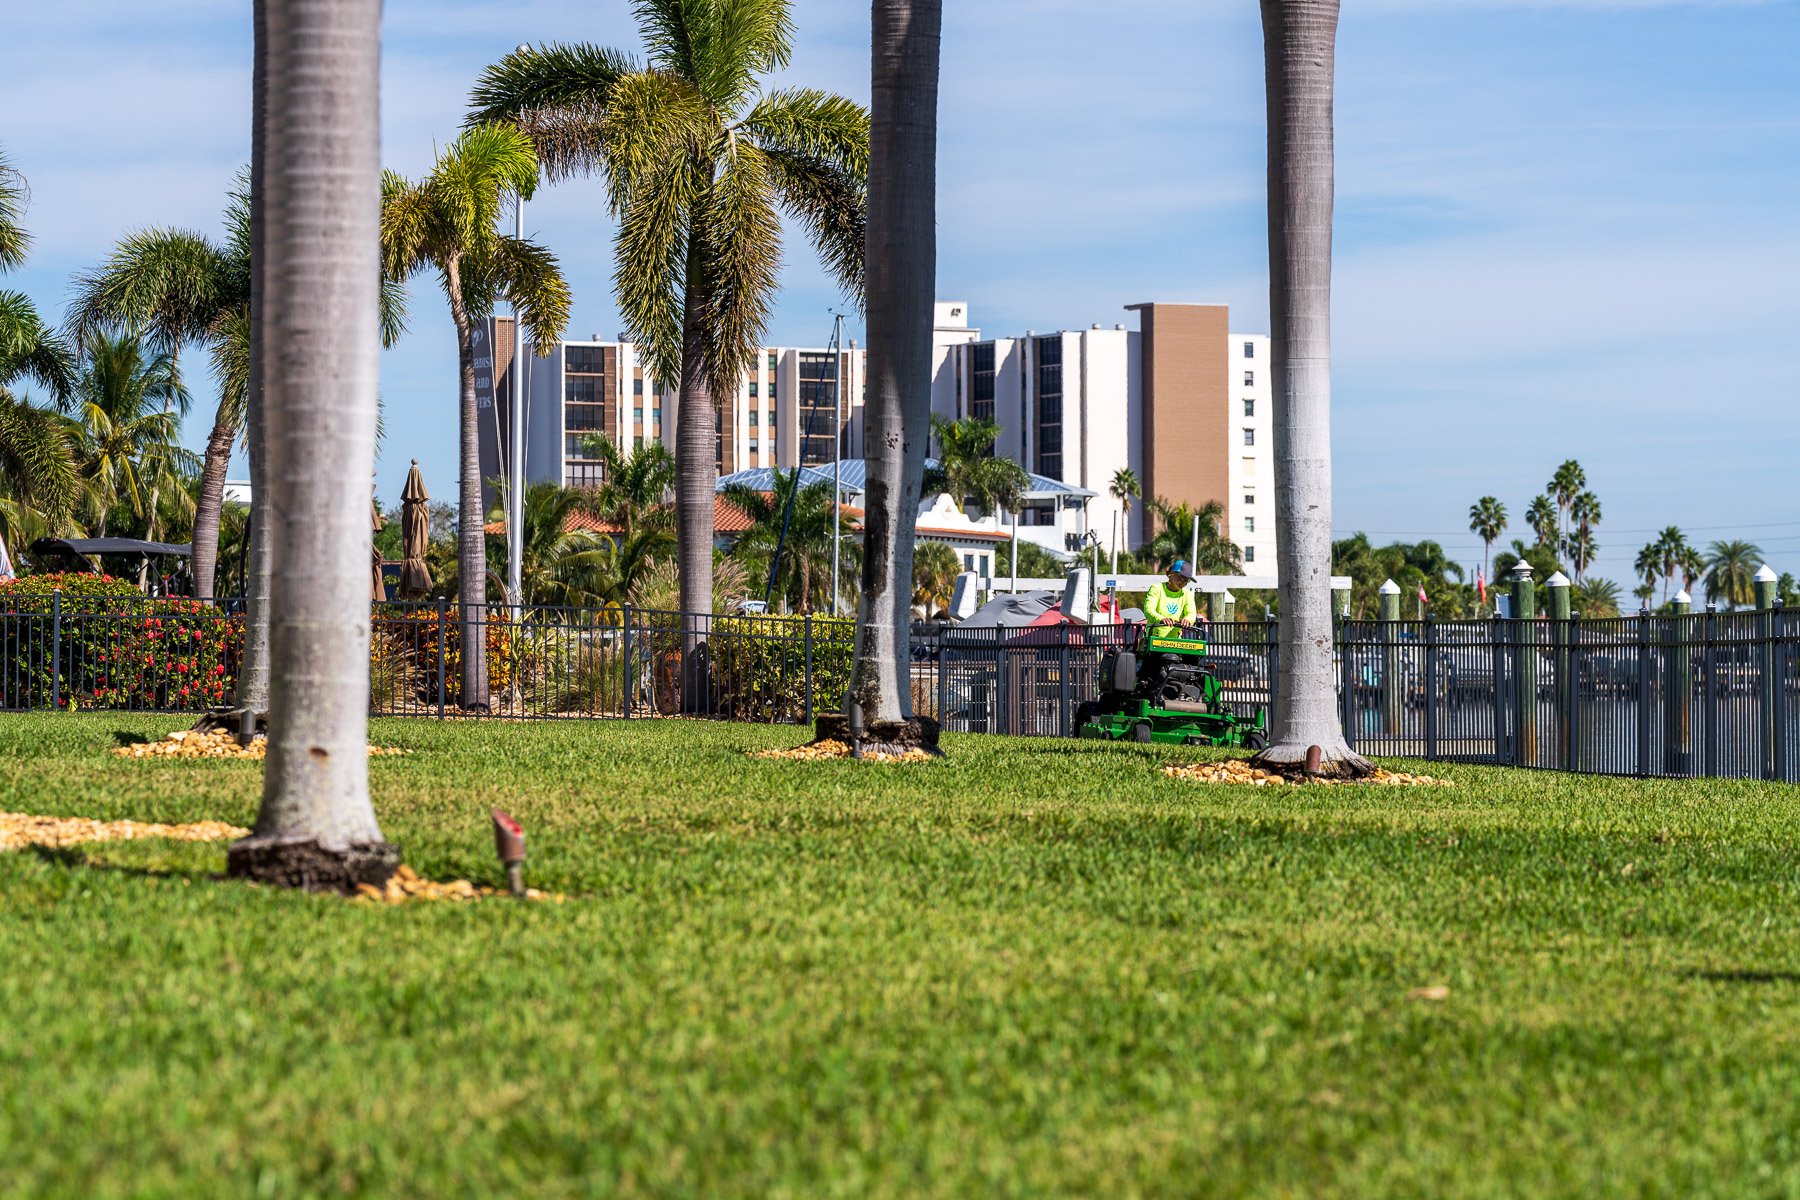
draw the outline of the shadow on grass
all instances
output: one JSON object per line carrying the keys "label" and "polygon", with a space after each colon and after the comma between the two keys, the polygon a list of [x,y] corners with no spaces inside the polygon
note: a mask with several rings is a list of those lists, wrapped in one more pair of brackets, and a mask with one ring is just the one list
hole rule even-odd
{"label": "shadow on grass", "polygon": [[1745,984],[1800,984],[1800,972],[1790,971],[1765,971],[1730,970],[1726,971],[1683,971],[1680,977],[1684,979],[1720,983]]}
{"label": "shadow on grass", "polygon": [[143,735],[131,731],[121,730],[115,730],[111,733],[117,746],[128,746],[148,743],[150,739]]}
{"label": "shadow on grass", "polygon": [[34,845],[25,848],[47,863],[67,868],[100,871],[124,876],[149,879],[185,879],[227,883],[229,877],[222,873],[175,867],[159,867],[136,865],[107,861],[87,853],[86,846],[52,847]]}

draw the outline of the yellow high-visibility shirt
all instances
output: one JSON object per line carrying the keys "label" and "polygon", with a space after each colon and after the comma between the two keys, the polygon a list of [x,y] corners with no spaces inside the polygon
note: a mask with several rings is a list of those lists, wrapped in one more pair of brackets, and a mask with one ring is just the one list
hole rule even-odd
{"label": "yellow high-visibility shirt", "polygon": [[1144,610],[1151,627],[1151,636],[1161,637],[1172,636],[1182,622],[1193,622],[1198,615],[1193,591],[1189,588],[1171,589],[1165,581],[1159,581],[1150,587],[1145,596]]}

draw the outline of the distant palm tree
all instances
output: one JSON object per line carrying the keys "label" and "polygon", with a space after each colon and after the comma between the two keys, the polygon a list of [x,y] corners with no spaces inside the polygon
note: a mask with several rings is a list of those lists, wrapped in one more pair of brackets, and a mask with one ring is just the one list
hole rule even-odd
{"label": "distant palm tree", "polygon": [[676,549],[676,514],[668,496],[675,479],[674,458],[662,443],[654,440],[626,452],[604,434],[587,439],[588,452],[602,464],[603,483],[592,492],[590,504],[595,513],[617,530],[603,538],[607,542],[609,582],[600,591],[607,602],[626,602],[656,564],[672,559]]}
{"label": "distant palm tree", "polygon": [[1536,544],[1550,547],[1554,552],[1558,545],[1558,511],[1554,502],[1549,496],[1541,495],[1533,498],[1527,510],[1526,519],[1535,536]]}
{"label": "distant palm tree", "polygon": [[759,350],[778,280],[782,211],[806,229],[830,272],[851,292],[861,295],[868,117],[861,105],[809,87],[763,91],[765,77],[788,66],[793,34],[789,0],[638,0],[632,5],[647,51],[647,66],[625,53],[589,45],[556,45],[515,51],[484,71],[471,95],[470,123],[512,122],[532,138],[549,179],[603,173],[617,230],[615,279],[624,324],[646,356],[648,375],[679,385],[676,440],[682,609],[712,612],[713,511],[717,456],[714,416],[720,399],[735,392]]}
{"label": "distant palm tree", "polygon": [[[1220,531],[1226,516],[1223,504],[1216,500],[1207,501],[1197,509],[1188,502],[1173,503],[1160,496],[1147,501],[1147,507],[1157,517],[1158,531],[1140,552],[1156,561],[1160,568],[1177,559],[1193,558],[1192,569],[1195,574],[1236,574],[1241,572],[1242,550]],[[1198,546],[1195,550],[1196,528],[1198,532]]]}
{"label": "distant palm tree", "polygon": [[1683,579],[1683,590],[1691,592],[1695,584],[1706,574],[1706,560],[1704,554],[1696,547],[1690,545],[1683,548],[1678,559],[1678,566]]}
{"label": "distant palm tree", "polygon": [[1507,527],[1507,512],[1504,504],[1494,496],[1484,496],[1473,505],[1469,511],[1470,529],[1484,542],[1484,578],[1489,576],[1491,564],[1491,546],[1504,532]]}
{"label": "distant palm tree", "polygon": [[84,502],[97,536],[106,536],[110,518],[119,510],[144,523],[139,531],[148,539],[156,538],[157,495],[199,468],[197,458],[177,443],[180,419],[191,403],[171,356],[162,353],[146,360],[140,340],[132,336],[112,337],[96,333],[83,340],[85,367],[76,389],[76,421],[81,430],[77,453],[87,492]]}
{"label": "distant palm tree", "polygon": [[1600,548],[1593,530],[1601,522],[1602,512],[1600,502],[1592,492],[1582,490],[1572,499],[1570,506],[1571,528],[1564,540],[1564,549],[1575,569],[1576,580],[1581,580]]}
{"label": "distant palm tree", "polygon": [[914,547],[912,605],[924,609],[928,618],[947,607],[951,602],[956,580],[963,571],[963,565],[954,548],[944,542],[920,541]]}
{"label": "distant palm tree", "polygon": [[1558,467],[1546,489],[1547,496],[1554,501],[1557,514],[1555,528],[1556,541],[1560,542],[1565,527],[1564,516],[1569,510],[1577,496],[1584,490],[1586,482],[1585,472],[1578,462],[1572,459],[1566,461]]}
{"label": "distant palm tree", "polygon": [[1660,575],[1664,581],[1664,602],[1668,602],[1672,582],[1678,571],[1682,570],[1692,551],[1679,527],[1671,526],[1665,528],[1654,543]]}
{"label": "distant palm tree", "polygon": [[925,472],[923,487],[927,494],[947,493],[960,510],[970,500],[989,515],[1017,508],[1030,481],[1027,473],[1017,462],[991,454],[1000,427],[992,421],[972,417],[951,421],[934,415],[929,420],[937,451],[937,465]]}
{"label": "distant palm tree", "polygon": [[[1653,594],[1657,580],[1663,576],[1662,557],[1662,549],[1659,541],[1653,541],[1645,545],[1637,554],[1633,566],[1636,575]],[[1645,595],[1639,599],[1648,599]]]}
{"label": "distant palm tree", "polygon": [[[1142,495],[1141,483],[1134,471],[1127,467],[1116,470],[1109,486],[1109,493],[1120,502],[1121,510],[1118,524],[1123,527],[1124,535],[1129,539],[1129,516],[1133,500]],[[1117,573],[1121,529],[1115,526],[1110,567],[1111,573]]]}
{"label": "distant palm tree", "polygon": [[1741,540],[1713,541],[1709,547],[1704,561],[1707,601],[1715,603],[1723,600],[1730,609],[1755,604],[1754,576],[1763,561],[1763,553],[1755,544]]}
{"label": "distant palm tree", "polygon": [[79,431],[66,417],[0,391],[0,480],[5,493],[0,499],[17,506],[16,523],[5,530],[13,546],[20,544],[29,511],[39,514],[47,526],[70,513],[82,489],[74,448]]}
{"label": "distant palm tree", "polygon": [[[773,570],[776,603],[803,614],[830,607],[830,564],[833,540],[833,485],[825,481],[796,488],[800,473],[798,469],[775,472],[774,489],[768,493],[737,483],[726,488],[722,495],[750,516],[753,526],[740,536],[731,553],[750,569],[752,580],[766,585]],[[856,541],[845,533],[839,546],[841,560],[852,576],[859,559]],[[779,547],[780,563],[774,562]]]}
{"label": "distant palm tree", "polygon": [[1586,579],[1573,586],[1571,598],[1576,612],[1579,616],[1591,618],[1614,617],[1620,615],[1621,589],[1617,583],[1604,578]]}
{"label": "distant palm tree", "polygon": [[[570,518],[591,504],[592,497],[579,490],[547,482],[528,485],[524,498],[521,537],[521,586],[525,605],[591,607],[628,596],[629,586],[616,578],[616,557],[604,536],[585,530],[570,530]],[[504,563],[497,544],[489,566],[503,573]]]}
{"label": "distant palm tree", "polygon": [[568,322],[571,296],[553,255],[535,242],[499,232],[497,223],[508,196],[530,198],[538,180],[538,161],[532,142],[517,129],[498,125],[479,125],[464,131],[439,157],[430,175],[413,184],[390,172],[383,179],[381,243],[386,274],[401,280],[428,269],[436,271],[447,299],[456,333],[460,380],[460,462],[459,609],[462,637],[460,704],[467,710],[488,707],[486,652],[484,636],[486,558],[480,465],[474,334],[475,324],[489,317],[502,299],[511,303],[542,355],[547,353]]}

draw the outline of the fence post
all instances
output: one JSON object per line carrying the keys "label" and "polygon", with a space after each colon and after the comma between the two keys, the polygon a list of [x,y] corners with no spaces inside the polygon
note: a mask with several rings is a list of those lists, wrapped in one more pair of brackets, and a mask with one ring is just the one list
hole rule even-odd
{"label": "fence post", "polygon": [[1514,765],[1536,765],[1538,754],[1537,719],[1536,602],[1531,565],[1522,561],[1513,568],[1513,608],[1518,636],[1515,651],[1514,685],[1516,689],[1515,706],[1517,713],[1514,737]]}
{"label": "fence post", "polygon": [[634,653],[632,634],[632,612],[630,603],[626,603],[621,610],[622,627],[621,648],[623,667],[621,674],[622,699],[621,708],[624,720],[631,719],[638,677]]}
{"label": "fence post", "polygon": [[1787,656],[1784,652],[1784,627],[1791,624],[1778,596],[1770,616],[1771,639],[1775,676],[1772,693],[1773,702],[1772,723],[1775,733],[1773,754],[1774,778],[1784,781],[1789,780],[1787,705]]}
{"label": "fence post", "polygon": [[812,616],[809,612],[803,615],[803,633],[804,641],[803,662],[805,701],[803,707],[803,721],[809,727],[814,724],[813,693],[813,635]]}
{"label": "fence post", "polygon": [[1059,663],[1059,715],[1060,735],[1065,738],[1071,736],[1072,728],[1070,707],[1071,703],[1070,672],[1069,626],[1060,626]]}
{"label": "fence post", "polygon": [[1393,738],[1400,733],[1402,718],[1401,708],[1403,703],[1400,648],[1398,643],[1400,612],[1400,587],[1390,577],[1379,588],[1379,614],[1382,651],[1381,707],[1384,734]]}
{"label": "fence post", "polygon": [[1761,736],[1761,758],[1762,778],[1771,780],[1780,778],[1776,762],[1776,745],[1782,736],[1782,727],[1775,721],[1777,684],[1775,638],[1775,611],[1777,607],[1777,576],[1765,562],[1754,575],[1756,607],[1759,611],[1757,626],[1759,649],[1759,713]]}
{"label": "fence post", "polygon": [[1425,755],[1428,760],[1438,758],[1437,697],[1438,667],[1438,651],[1435,619],[1428,614],[1424,622],[1425,666],[1424,709]]}
{"label": "fence post", "polygon": [[60,708],[61,631],[62,604],[60,587],[52,590],[51,696],[50,700],[52,711]]}
{"label": "fence post", "polygon": [[1650,767],[1653,742],[1649,709],[1651,705],[1652,618],[1646,607],[1638,614],[1638,663],[1638,700],[1637,709],[1638,735],[1635,773],[1641,777],[1649,777],[1652,773]]}
{"label": "fence post", "polygon": [[1570,677],[1571,666],[1570,639],[1571,589],[1569,579],[1558,570],[1545,581],[1552,639],[1554,680],[1552,694],[1560,770],[1573,770],[1572,724],[1570,711],[1573,694]]}
{"label": "fence post", "polygon": [[1688,615],[1691,607],[1691,595],[1683,588],[1672,600],[1670,608],[1673,615],[1668,624],[1671,634],[1666,647],[1668,658],[1665,701],[1666,720],[1665,735],[1665,769],[1667,774],[1684,777],[1690,772],[1692,705],[1690,643]]}
{"label": "fence post", "polygon": [[1346,745],[1354,751],[1356,744],[1356,731],[1353,664],[1354,657],[1353,630],[1347,615],[1343,615],[1335,622],[1339,641],[1341,718]]}
{"label": "fence post", "polygon": [[996,733],[1009,734],[1013,731],[1010,706],[1010,689],[1007,677],[1010,665],[1005,644],[1004,629],[997,626],[994,631],[996,672]]}
{"label": "fence post", "polygon": [[947,653],[945,631],[941,626],[937,632],[937,652],[936,673],[937,710],[935,715],[941,730],[948,730],[947,716],[948,694],[946,671]]}
{"label": "fence post", "polygon": [[1492,719],[1495,742],[1495,762],[1502,765],[1511,764],[1513,760],[1510,732],[1512,705],[1507,690],[1506,657],[1503,633],[1506,627],[1497,610],[1489,618],[1491,657],[1491,689]]}
{"label": "fence post", "polygon": [[1272,614],[1264,613],[1263,632],[1267,662],[1266,667],[1268,681],[1269,701],[1268,726],[1272,735],[1279,692],[1280,653],[1279,648],[1279,627],[1276,619]]}
{"label": "fence post", "polygon": [[446,615],[447,603],[441,597],[437,602],[436,622],[437,668],[437,704],[438,716],[440,720],[445,717],[446,701]]}
{"label": "fence post", "polygon": [[1717,680],[1716,625],[1717,607],[1715,603],[1707,603],[1705,621],[1704,670],[1706,702],[1704,742],[1704,775],[1709,778],[1718,778],[1718,761],[1721,696]]}

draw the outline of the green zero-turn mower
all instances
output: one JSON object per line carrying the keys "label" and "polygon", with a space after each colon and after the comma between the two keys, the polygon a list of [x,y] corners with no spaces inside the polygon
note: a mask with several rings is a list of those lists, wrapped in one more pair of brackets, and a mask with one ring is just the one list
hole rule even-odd
{"label": "green zero-turn mower", "polygon": [[1099,667],[1099,698],[1080,706],[1075,715],[1076,737],[1085,738],[1259,749],[1267,744],[1267,715],[1260,705],[1247,717],[1222,702],[1220,681],[1205,661],[1206,643],[1198,638],[1152,636],[1147,626],[1134,650],[1121,650],[1104,656]]}

